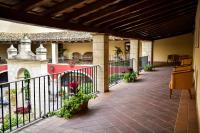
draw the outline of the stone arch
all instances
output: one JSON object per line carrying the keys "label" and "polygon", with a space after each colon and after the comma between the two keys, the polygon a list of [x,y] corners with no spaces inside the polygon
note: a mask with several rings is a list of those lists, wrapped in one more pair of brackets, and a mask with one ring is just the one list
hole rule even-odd
{"label": "stone arch", "polygon": [[77,52],[73,52],[72,55],[72,59],[77,60],[81,59],[81,53]]}
{"label": "stone arch", "polygon": [[[84,72],[78,71],[74,72],[72,71],[68,71],[70,72],[63,73],[57,78],[60,79],[61,79],[62,83],[64,79],[65,80],[69,82],[73,81],[79,79],[77,80],[88,81],[92,81],[93,80],[91,76],[88,74]],[[77,74],[74,76],[79,76],[74,78],[76,79],[73,78],[73,74]],[[67,78],[64,77],[65,75],[66,77]],[[70,79],[67,79],[68,78]]]}
{"label": "stone arch", "polygon": [[92,61],[93,59],[93,52],[85,52],[82,57],[83,60],[86,61]]}

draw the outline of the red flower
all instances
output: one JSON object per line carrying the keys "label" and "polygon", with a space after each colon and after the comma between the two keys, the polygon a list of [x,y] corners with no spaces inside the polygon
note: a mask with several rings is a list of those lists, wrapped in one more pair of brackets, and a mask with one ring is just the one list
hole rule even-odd
{"label": "red flower", "polygon": [[78,86],[78,82],[72,82],[68,84],[69,88],[75,90]]}

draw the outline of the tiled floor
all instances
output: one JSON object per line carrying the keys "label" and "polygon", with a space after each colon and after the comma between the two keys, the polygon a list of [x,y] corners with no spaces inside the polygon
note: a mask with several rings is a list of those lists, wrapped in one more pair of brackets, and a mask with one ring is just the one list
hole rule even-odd
{"label": "tiled floor", "polygon": [[[195,113],[195,106],[194,100],[190,100],[188,94],[182,94],[184,98],[181,98],[180,106],[181,105],[179,110],[180,92],[176,91],[171,99],[169,99],[169,92],[168,85],[170,78],[170,74],[171,68],[157,68],[155,72],[144,73],[140,75],[140,77],[137,82],[133,83],[122,83],[113,87],[109,93],[103,94],[96,99],[90,103],[89,110],[87,113],[81,114],[69,120],[67,120],[60,118],[54,117],[43,120],[42,121],[22,130],[21,133],[32,133],[30,132],[39,133],[151,133],[155,132],[160,133],[170,133],[174,132],[175,124],[176,128],[175,132],[180,133],[189,132],[194,133],[198,130],[189,130],[192,128],[197,128],[197,126],[192,126],[192,124],[197,125],[196,116],[189,114],[191,113]],[[187,115],[187,117],[182,118],[183,115]],[[177,115],[178,109],[180,114],[181,115]],[[185,123],[180,123],[184,119]]]}
{"label": "tiled floor", "polygon": [[187,91],[182,91],[181,98],[180,102],[179,107],[176,123],[175,129],[175,133],[198,133],[197,116],[196,109],[196,105],[195,99],[194,95],[192,100],[191,100],[187,97],[190,97],[187,95],[189,95]]}

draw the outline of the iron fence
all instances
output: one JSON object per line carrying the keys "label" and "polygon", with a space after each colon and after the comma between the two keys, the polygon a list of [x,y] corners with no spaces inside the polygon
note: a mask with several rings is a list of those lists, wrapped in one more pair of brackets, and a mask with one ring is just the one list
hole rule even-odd
{"label": "iron fence", "polygon": [[93,67],[88,67],[80,69],[67,71],[64,72],[41,76],[37,77],[18,80],[19,81],[8,82],[0,84],[0,112],[1,123],[0,121],[1,127],[0,132],[9,132],[15,130],[24,126],[32,123],[42,118],[47,117],[49,112],[55,111],[59,109],[63,106],[64,100],[70,97],[71,93],[69,88],[69,84],[73,82],[78,83],[78,89],[83,91],[85,93],[97,93],[97,66],[91,66]]}
{"label": "iron fence", "polygon": [[133,59],[130,59],[126,60],[113,60],[109,61],[109,85],[110,87],[114,85],[119,83],[119,81],[123,79],[124,73],[126,73],[130,71],[131,68],[132,70],[133,66]]}
{"label": "iron fence", "polygon": [[139,70],[141,70],[145,68],[143,67],[149,63],[148,60],[148,56],[141,56],[143,57],[139,57]]}

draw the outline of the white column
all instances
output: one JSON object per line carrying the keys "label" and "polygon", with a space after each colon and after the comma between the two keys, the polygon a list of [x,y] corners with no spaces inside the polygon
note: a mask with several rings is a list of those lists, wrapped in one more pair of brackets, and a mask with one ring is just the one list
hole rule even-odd
{"label": "white column", "polygon": [[133,70],[138,72],[139,70],[139,41],[137,40],[132,40],[134,39],[130,40],[130,59],[133,59]]}
{"label": "white column", "polygon": [[97,71],[97,89],[102,92],[108,92],[109,90],[109,78],[108,80],[109,74],[109,69],[108,65],[109,61],[109,39],[108,35],[102,34],[93,34],[93,64],[95,65],[99,65],[99,67]]}
{"label": "white column", "polygon": [[57,64],[58,62],[58,44],[56,43],[52,43],[51,47],[52,45],[52,64]]}

